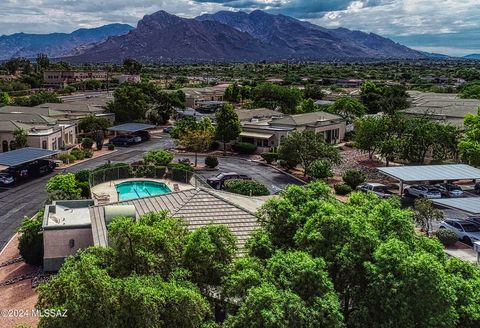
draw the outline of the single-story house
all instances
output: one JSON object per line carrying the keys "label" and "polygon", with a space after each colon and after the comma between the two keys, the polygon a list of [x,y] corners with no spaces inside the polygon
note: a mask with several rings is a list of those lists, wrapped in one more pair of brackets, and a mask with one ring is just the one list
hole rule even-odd
{"label": "single-story house", "polygon": [[340,142],[344,139],[346,130],[346,121],[340,116],[324,112],[314,112],[294,115],[287,115],[283,117],[255,122],[242,123],[242,131],[240,135],[240,141],[245,142],[252,143],[262,148],[278,147],[281,143],[282,138],[289,133],[293,131],[303,132],[307,130],[317,133],[322,133],[326,142],[332,144],[336,144]]}
{"label": "single-story house", "polygon": [[58,123],[55,119],[37,114],[30,114],[19,112],[6,113],[0,110],[0,138],[1,152],[5,152],[17,149],[15,142],[14,131],[19,129],[27,131],[27,145],[30,147],[52,150],[58,150],[68,148],[76,144],[76,124],[68,124]]}
{"label": "single-story house", "polygon": [[172,217],[184,219],[189,231],[210,224],[221,224],[227,226],[237,239],[237,246],[241,252],[247,240],[259,226],[257,219],[253,213],[266,201],[263,197],[256,198],[199,188],[170,193],[162,195],[107,204],[98,205],[92,200],[68,201],[58,201],[50,205],[46,205],[43,224],[44,254],[44,271],[58,271],[66,257],[73,254],[78,250],[93,246],[108,246],[108,225],[115,216],[124,216],[136,219],[145,213],[167,211]]}

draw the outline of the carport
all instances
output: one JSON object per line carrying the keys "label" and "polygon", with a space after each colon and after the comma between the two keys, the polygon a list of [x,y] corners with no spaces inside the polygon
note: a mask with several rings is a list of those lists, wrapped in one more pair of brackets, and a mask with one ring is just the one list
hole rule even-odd
{"label": "carport", "polygon": [[107,130],[115,132],[115,135],[117,132],[132,133],[138,132],[140,131],[144,131],[155,128],[157,126],[153,125],[140,123],[126,123],[120,125],[114,126],[107,129]]}
{"label": "carport", "polygon": [[412,166],[403,166],[379,168],[377,169],[387,176],[388,176],[400,182],[400,196],[403,196],[403,183],[419,182],[440,181],[477,180],[475,179],[480,179],[480,169],[464,164],[450,164],[448,165],[434,165]]}
{"label": "carport", "polygon": [[23,148],[7,152],[0,153],[0,170],[6,169],[12,167],[14,167],[31,162],[42,159],[48,158],[55,155],[59,153],[59,151],[53,151],[44,149],[36,148]]}
{"label": "carport", "polygon": [[440,199],[435,199],[431,201],[436,205],[442,206],[447,208],[461,211],[466,213],[470,215],[480,215],[480,197],[473,197],[469,198],[462,198]]}

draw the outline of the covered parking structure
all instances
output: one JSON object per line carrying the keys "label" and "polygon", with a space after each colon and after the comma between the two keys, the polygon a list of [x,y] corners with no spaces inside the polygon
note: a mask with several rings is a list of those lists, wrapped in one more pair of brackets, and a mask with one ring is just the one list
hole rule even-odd
{"label": "covered parking structure", "polygon": [[0,170],[5,169],[12,167],[15,167],[42,159],[45,159],[53,156],[59,153],[59,151],[55,151],[37,148],[30,148],[29,147],[2,153],[0,153]]}
{"label": "covered parking structure", "polygon": [[439,199],[431,200],[435,205],[445,207],[451,209],[458,210],[467,214],[471,216],[480,216],[480,197],[473,197],[469,198],[461,198]]}
{"label": "covered parking structure", "polygon": [[139,123],[127,123],[119,125],[118,125],[108,128],[107,130],[117,133],[117,132],[132,133],[143,131],[156,128],[156,126],[155,125]]}
{"label": "covered parking structure", "polygon": [[388,176],[400,182],[400,196],[403,196],[403,184],[406,183],[419,182],[442,181],[447,182],[447,181],[470,180],[474,181],[480,178],[480,169],[464,164],[449,164],[447,165],[433,165],[411,166],[403,166],[378,168],[379,171]]}

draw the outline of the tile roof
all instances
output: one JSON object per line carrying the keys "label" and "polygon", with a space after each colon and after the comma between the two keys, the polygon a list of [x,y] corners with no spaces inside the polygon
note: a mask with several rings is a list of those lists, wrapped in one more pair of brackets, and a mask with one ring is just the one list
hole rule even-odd
{"label": "tile roof", "polygon": [[241,121],[245,121],[250,120],[254,118],[270,118],[275,116],[280,117],[285,116],[280,112],[278,112],[270,109],[264,108],[259,108],[257,109],[244,109],[236,110],[236,112],[240,120]]}
{"label": "tile roof", "polygon": [[104,215],[104,207],[111,205],[131,205],[135,206],[137,216],[152,212],[157,212],[166,210],[174,217],[184,219],[189,230],[193,230],[197,228],[211,223],[216,224],[222,224],[227,226],[237,238],[237,245],[241,250],[250,234],[259,227],[256,217],[249,211],[237,205],[233,198],[222,197],[220,193],[215,192],[204,189],[193,189],[185,191],[175,192],[163,195],[119,202],[113,204],[90,206],[90,215],[92,219],[92,228],[94,243],[95,245],[104,246],[108,245],[108,238]]}
{"label": "tile roof", "polygon": [[30,114],[34,114],[49,117],[54,117],[63,116],[66,114],[65,113],[58,111],[52,109],[47,107],[31,107],[11,106],[3,106],[5,107],[0,107],[0,113],[15,113]]}

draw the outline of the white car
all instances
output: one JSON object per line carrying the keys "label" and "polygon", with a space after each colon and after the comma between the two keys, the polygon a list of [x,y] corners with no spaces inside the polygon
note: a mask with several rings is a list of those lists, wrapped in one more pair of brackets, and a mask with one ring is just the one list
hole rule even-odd
{"label": "white car", "polygon": [[442,198],[442,195],[440,191],[436,188],[432,186],[426,185],[414,185],[409,187],[405,188],[404,193],[405,196],[410,197],[420,198],[437,199]]}
{"label": "white car", "polygon": [[466,244],[472,246],[473,242],[480,241],[480,226],[472,221],[456,219],[446,219],[440,223],[439,229],[448,229],[456,233],[459,239]]}
{"label": "white car", "polygon": [[363,183],[356,188],[359,190],[365,192],[372,192],[374,193],[381,198],[390,198],[395,195],[394,194],[388,190],[388,186],[378,183]]}

